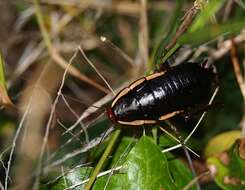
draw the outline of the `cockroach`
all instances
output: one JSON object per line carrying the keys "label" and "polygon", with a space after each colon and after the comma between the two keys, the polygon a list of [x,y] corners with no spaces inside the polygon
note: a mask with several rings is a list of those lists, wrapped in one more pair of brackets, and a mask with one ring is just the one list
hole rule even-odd
{"label": "cockroach", "polygon": [[192,109],[198,109],[202,105],[207,105],[207,102],[217,81],[217,74],[212,67],[207,68],[202,65],[195,63],[184,63],[177,66],[171,67],[167,69],[136,80],[127,87],[123,89],[116,95],[109,108],[107,108],[106,113],[108,117],[112,122],[121,124],[138,126],[148,124],[154,124],[171,118],[180,114],[188,115]]}

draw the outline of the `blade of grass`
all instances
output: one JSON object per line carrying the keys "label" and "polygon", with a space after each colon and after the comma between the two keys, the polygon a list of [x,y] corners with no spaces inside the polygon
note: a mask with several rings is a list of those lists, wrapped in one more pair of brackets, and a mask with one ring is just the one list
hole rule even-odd
{"label": "blade of grass", "polygon": [[164,36],[160,42],[153,51],[153,53],[151,57],[151,61],[149,61],[149,70],[154,70],[154,68],[158,67],[162,62],[162,58],[165,54],[165,47],[173,35],[177,28],[180,22],[180,18],[182,13],[181,10],[181,9],[183,6],[183,1],[179,0],[176,3],[175,9],[172,17],[169,24],[167,24],[165,31],[166,35],[167,33],[166,38]]}
{"label": "blade of grass", "polygon": [[0,51],[0,104],[8,108],[10,108],[14,110],[16,110],[17,109],[13,103],[12,102],[8,95],[6,82],[5,78],[4,65],[4,60]]}
{"label": "blade of grass", "polygon": [[100,159],[93,172],[90,178],[89,179],[89,180],[85,187],[85,190],[90,190],[97,176],[102,168],[110,153],[111,152],[114,145],[120,134],[121,130],[122,129],[117,129],[113,134],[105,151]]}

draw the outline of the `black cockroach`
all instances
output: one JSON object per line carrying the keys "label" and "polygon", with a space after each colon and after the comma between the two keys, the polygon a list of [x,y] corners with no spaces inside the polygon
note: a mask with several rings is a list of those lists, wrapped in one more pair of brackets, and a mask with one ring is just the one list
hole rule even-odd
{"label": "black cockroach", "polygon": [[130,84],[129,86],[121,90],[115,97],[110,107],[106,111],[107,115],[111,121],[126,125],[133,125],[137,126],[147,124],[154,124],[173,117],[180,114],[189,114],[191,109],[195,108],[198,109],[202,104],[204,107],[212,92],[214,85],[217,81],[217,75],[212,67],[207,68],[195,63],[184,63],[153,74],[139,79]]}

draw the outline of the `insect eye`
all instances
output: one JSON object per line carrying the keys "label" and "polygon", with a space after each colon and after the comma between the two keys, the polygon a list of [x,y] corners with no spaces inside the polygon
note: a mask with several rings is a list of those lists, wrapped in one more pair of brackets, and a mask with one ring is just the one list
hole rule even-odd
{"label": "insect eye", "polygon": [[107,108],[106,111],[106,113],[108,117],[111,121],[115,123],[117,121],[115,116],[111,108]]}

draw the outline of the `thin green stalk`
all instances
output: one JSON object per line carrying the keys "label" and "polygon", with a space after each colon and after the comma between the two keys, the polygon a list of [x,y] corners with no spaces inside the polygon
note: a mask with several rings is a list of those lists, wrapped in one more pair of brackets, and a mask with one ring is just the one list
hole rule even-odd
{"label": "thin green stalk", "polygon": [[153,139],[155,143],[156,145],[157,143],[157,130],[158,129],[154,128],[152,130]]}
{"label": "thin green stalk", "polygon": [[181,44],[177,43],[173,46],[175,47],[173,47],[169,50],[167,52],[164,56],[161,61],[161,63],[164,63],[177,49],[181,46],[179,45]]}
{"label": "thin green stalk", "polygon": [[102,168],[108,157],[115,143],[118,138],[119,134],[120,136],[121,129],[117,129],[113,134],[105,151],[100,159],[93,172],[90,178],[89,179],[89,180],[85,187],[85,190],[90,190],[98,174]]}
{"label": "thin green stalk", "polygon": [[49,51],[52,50],[52,45],[51,40],[49,36],[49,34],[45,26],[44,21],[43,15],[42,15],[40,6],[39,1],[40,0],[33,0],[34,5],[35,9],[35,11],[37,19],[41,32],[43,39],[45,43],[45,44],[49,50]]}

